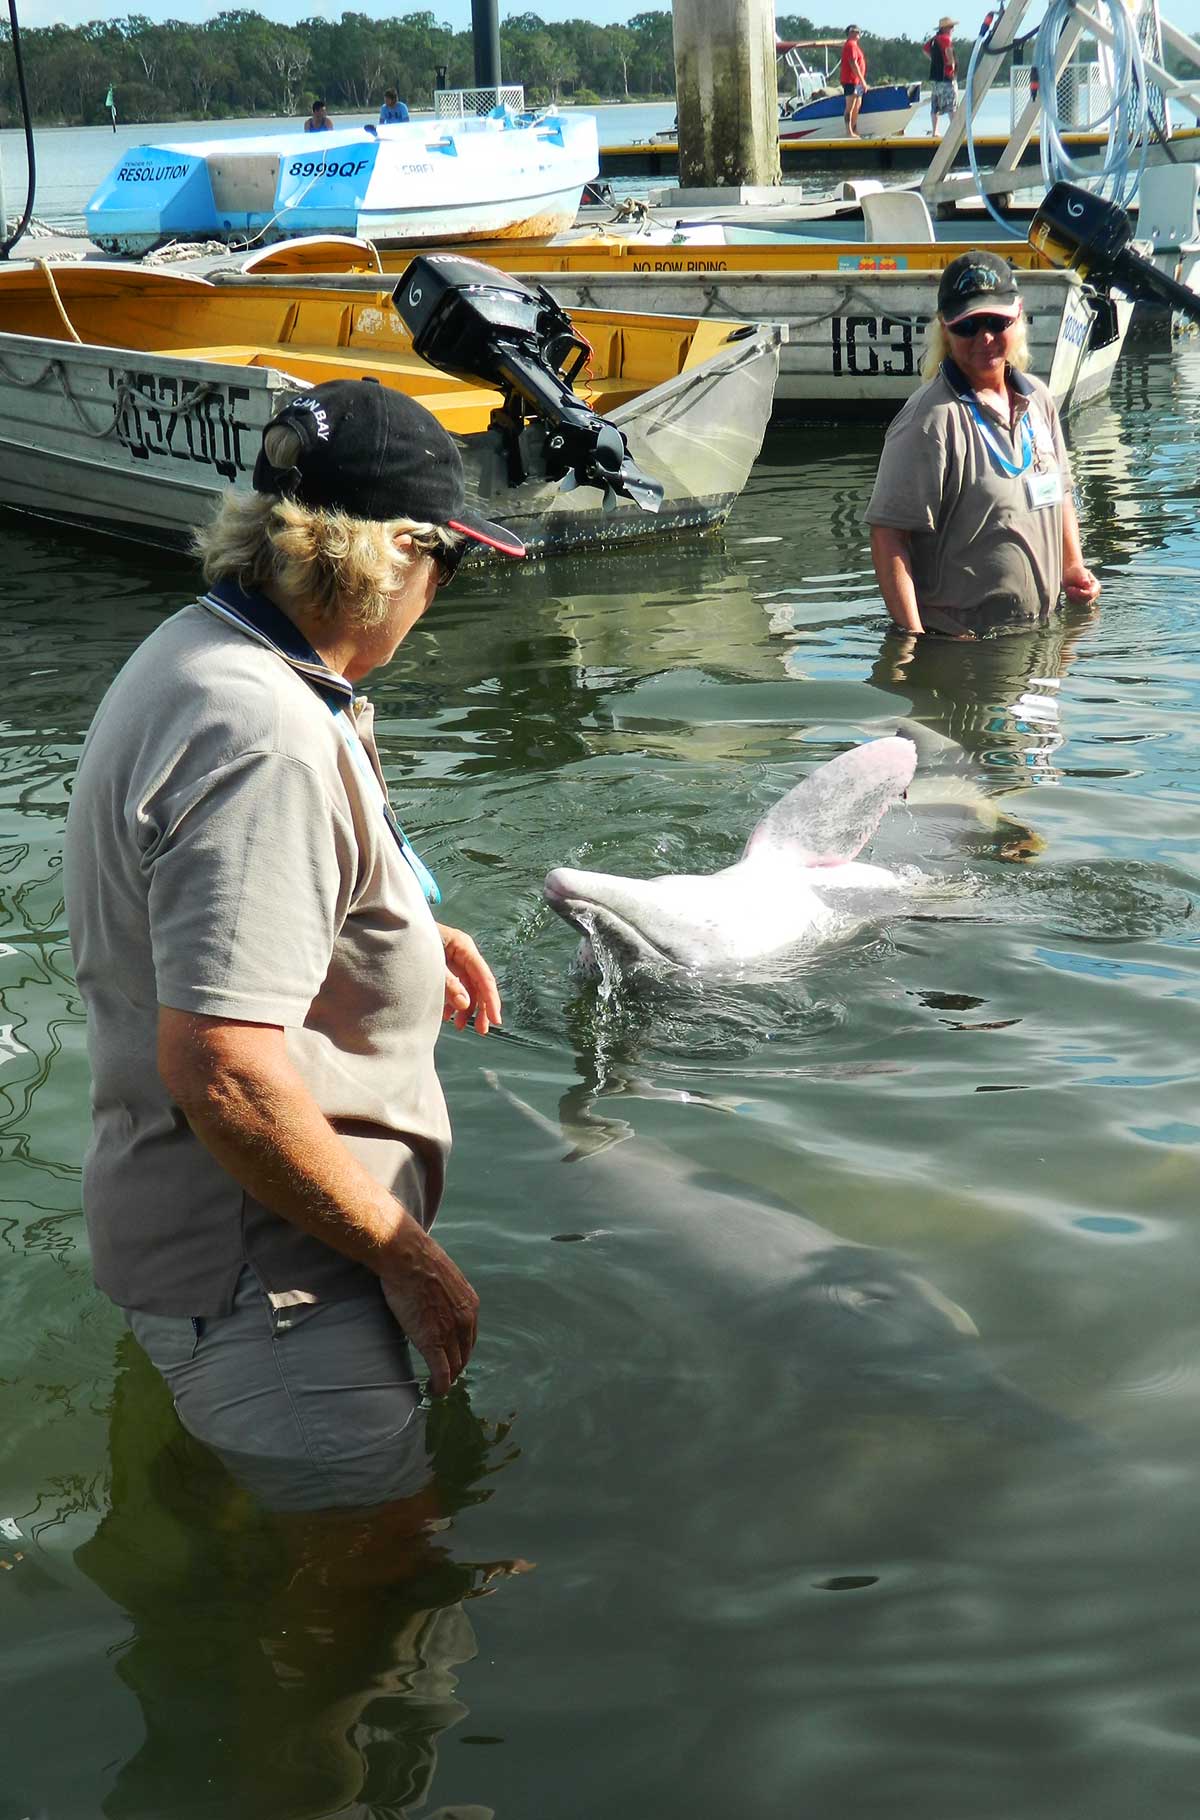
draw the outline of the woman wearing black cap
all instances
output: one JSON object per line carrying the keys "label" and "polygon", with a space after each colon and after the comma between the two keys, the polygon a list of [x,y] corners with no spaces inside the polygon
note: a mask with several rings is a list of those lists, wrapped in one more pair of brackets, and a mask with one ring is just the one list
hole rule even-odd
{"label": "woman wearing black cap", "polygon": [[885,604],[894,623],[907,633],[941,632],[958,638],[1030,625],[1053,611],[1063,590],[1071,602],[1088,603],[1100,593],[1100,584],[1084,563],[1072,495],[1071,472],[1056,408],[1047,387],[1024,371],[1029,361],[1022,304],[1012,269],[995,254],[973,250],[954,259],[942,274],[924,371],[928,382],[909,399],[888,430],[867,517],[874,567]]}
{"label": "woman wearing black cap", "polygon": [[150,635],[111,686],[90,730],[75,786],[66,837],[68,915],[79,983],[87,1006],[94,1117],[83,1190],[97,1284],[116,1302],[172,1389],[184,1424],[253,1477],[256,1458],[295,1472],[309,1504],[379,1501],[421,1483],[420,1398],[404,1335],[424,1354],[435,1393],[448,1390],[475,1343],[476,1294],[429,1232],[441,1190],[450,1132],[434,1064],[434,1040],[444,1017],[484,1033],[501,1015],[495,980],[470,938],[433,920],[439,889],[390,809],[359,679],[392,656],[472,543],[520,557],[520,539],[466,509],[461,462],[452,440],[419,404],[376,384],[328,383],[295,400],[267,427],[250,494],[230,492],[197,542],[209,591]]}

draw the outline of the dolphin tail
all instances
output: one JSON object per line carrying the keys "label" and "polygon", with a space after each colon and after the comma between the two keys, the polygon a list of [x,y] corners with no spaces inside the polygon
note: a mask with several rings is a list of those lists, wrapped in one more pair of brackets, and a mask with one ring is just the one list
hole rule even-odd
{"label": "dolphin tail", "polygon": [[902,798],[912,780],[918,757],[913,742],[901,736],[868,741],[849,749],[814,770],[772,807],[752,831],[743,858],[771,849],[782,851],[805,865],[832,866],[852,860],[872,837],[887,810]]}

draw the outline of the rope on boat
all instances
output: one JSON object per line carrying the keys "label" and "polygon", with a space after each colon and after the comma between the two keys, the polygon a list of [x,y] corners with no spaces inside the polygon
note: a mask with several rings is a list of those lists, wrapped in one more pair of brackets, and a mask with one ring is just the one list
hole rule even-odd
{"label": "rope on boat", "polygon": [[[819,326],[839,316],[855,312],[869,316],[886,316],[889,322],[915,331],[925,326],[928,318],[921,315],[898,314],[854,287],[850,286],[845,288],[829,310],[803,318],[788,313],[788,324],[801,328]],[[718,285],[705,286],[702,293],[705,299],[704,315],[721,311],[739,320],[747,313],[721,294]]]}
{"label": "rope on boat", "polygon": [[48,263],[43,259],[36,259],[33,264],[42,272],[48,286],[55,309],[70,339],[75,343],[81,345],[83,340],[72,323],[63,303],[52,271]]}
{"label": "rope on boat", "polygon": [[[26,379],[13,371],[4,357],[0,355],[0,378],[21,390],[37,390],[51,377],[55,378],[64,398],[71,406],[83,432],[92,439],[101,440],[111,435],[117,428],[130,402],[138,402],[161,414],[166,408],[163,400],[145,393],[126,375],[122,375],[117,387],[111,420],[99,428],[88,421],[80,401],[71,390],[69,376],[63,360],[50,358],[37,374]],[[220,392],[219,383],[203,380],[168,409],[176,417],[188,417],[208,398]]]}

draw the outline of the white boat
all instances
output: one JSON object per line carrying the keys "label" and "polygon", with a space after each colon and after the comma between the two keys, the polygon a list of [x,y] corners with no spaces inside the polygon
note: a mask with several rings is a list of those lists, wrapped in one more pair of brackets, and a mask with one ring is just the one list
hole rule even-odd
{"label": "white boat", "polygon": [[[779,134],[781,147],[809,138],[824,140],[849,138],[844,119],[845,100],[840,84],[831,79],[828,64],[829,51],[840,53],[841,40],[828,39],[777,41],[777,55],[793,76],[794,92],[781,103]],[[862,98],[858,120],[858,136],[864,138],[902,136],[921,103],[920,83],[891,83],[868,87]],[[803,52],[822,51],[823,68],[819,72],[804,59]]]}
{"label": "white boat", "polygon": [[316,232],[365,235],[382,244],[428,244],[484,238],[547,238],[571,225],[585,184],[596,176],[599,162],[595,119],[588,114],[520,116],[501,110],[488,117],[208,140],[203,142],[145,144],[128,150],[92,196],[84,211],[89,237],[105,251],[136,256],[169,243],[215,240],[243,247]]}

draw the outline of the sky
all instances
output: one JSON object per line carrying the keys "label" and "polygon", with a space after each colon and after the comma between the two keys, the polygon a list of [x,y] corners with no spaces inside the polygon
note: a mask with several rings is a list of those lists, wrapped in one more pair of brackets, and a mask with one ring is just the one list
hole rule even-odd
{"label": "sky", "polygon": [[[18,20],[22,26],[77,25],[93,19],[140,13],[156,21],[174,18],[196,23],[239,4],[234,0],[127,0],[17,0]],[[470,0],[241,0],[247,9],[287,24],[304,17],[340,17],[343,11],[358,11],[378,19],[426,9],[458,31],[470,24]],[[842,0],[853,7],[853,19],[868,31],[924,37],[946,4],[925,4],[923,0]],[[668,0],[528,0],[511,6],[501,2],[501,14],[534,12],[547,21],[583,17],[602,24],[622,22],[642,10],[668,10]],[[841,19],[836,0],[780,0],[780,10],[818,18]],[[1189,16],[1200,26],[1200,0],[1167,0],[1166,13],[1186,30]]]}

